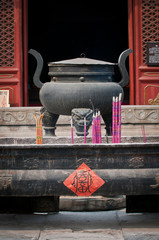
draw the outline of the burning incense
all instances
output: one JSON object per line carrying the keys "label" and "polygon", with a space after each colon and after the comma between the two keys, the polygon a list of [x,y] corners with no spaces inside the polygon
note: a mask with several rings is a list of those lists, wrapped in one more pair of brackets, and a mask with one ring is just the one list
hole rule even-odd
{"label": "burning incense", "polygon": [[142,130],[143,139],[144,143],[146,143],[146,139],[145,128],[144,126],[141,126]]}
{"label": "burning incense", "polygon": [[118,127],[118,143],[121,143],[121,101],[122,95],[120,92],[119,97],[119,109],[118,113],[119,117],[118,115],[119,118]]}
{"label": "burning incense", "polygon": [[92,129],[92,143],[102,143],[101,132],[101,120],[100,111],[95,112],[97,113],[93,113]]}
{"label": "burning incense", "polygon": [[98,119],[99,125],[99,143],[102,143],[101,128],[101,119],[100,110],[99,113],[99,121]]}
{"label": "burning incense", "polygon": [[113,97],[112,106],[112,136],[113,134],[112,139],[112,143],[121,143],[121,101],[122,95],[120,92],[119,97]]}
{"label": "burning incense", "polygon": [[113,109],[112,110],[112,116],[113,114],[112,119],[112,143],[115,143],[115,97],[113,97],[112,104]]}
{"label": "burning incense", "polygon": [[122,95],[120,92],[119,97],[113,97],[112,106],[112,143],[121,143],[121,101]]}
{"label": "burning incense", "polygon": [[96,123],[97,127],[96,130],[97,130],[96,135],[97,133],[97,143],[101,143],[102,142],[101,137],[101,122],[100,111],[98,111],[96,119]]}
{"label": "burning incense", "polygon": [[96,143],[96,118],[94,113],[93,114],[92,128],[92,143]]}
{"label": "burning incense", "polygon": [[36,144],[39,144],[38,139],[38,129],[37,125],[38,127],[37,117],[35,115],[33,116],[36,122]]}
{"label": "burning incense", "polygon": [[43,135],[42,122],[43,115],[40,115],[39,120],[39,144],[43,144]]}
{"label": "burning incense", "polygon": [[84,118],[84,143],[86,143],[86,118]]}
{"label": "burning incense", "polygon": [[71,116],[71,143],[74,144],[73,129],[73,121]]}
{"label": "burning incense", "polygon": [[[94,120],[92,120],[92,143],[94,143]],[[93,118],[94,118],[94,117],[93,116]]]}
{"label": "burning incense", "polygon": [[39,120],[34,114],[34,118],[36,122],[36,144],[43,144],[43,135],[42,126],[42,122],[43,114],[41,114],[39,118]]}
{"label": "burning incense", "polygon": [[96,120],[95,125],[95,131],[96,139],[96,143],[100,142],[99,141],[98,128],[98,112],[96,112],[96,117],[95,115]]}
{"label": "burning incense", "polygon": [[115,143],[118,143],[118,97],[116,97],[115,102]]}

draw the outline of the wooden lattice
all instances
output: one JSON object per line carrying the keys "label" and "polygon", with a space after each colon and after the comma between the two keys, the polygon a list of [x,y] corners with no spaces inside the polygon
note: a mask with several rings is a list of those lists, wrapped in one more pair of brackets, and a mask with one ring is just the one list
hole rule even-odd
{"label": "wooden lattice", "polygon": [[13,67],[14,65],[14,1],[12,0],[0,0],[0,67]]}
{"label": "wooden lattice", "polygon": [[159,0],[143,0],[142,3],[142,39],[143,57],[143,64],[146,65],[147,51],[147,42],[152,42],[159,41]]}

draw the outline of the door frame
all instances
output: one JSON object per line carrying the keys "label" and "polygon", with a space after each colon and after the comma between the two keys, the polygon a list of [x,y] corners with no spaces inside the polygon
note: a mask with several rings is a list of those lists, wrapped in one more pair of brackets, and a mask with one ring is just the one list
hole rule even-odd
{"label": "door frame", "polygon": [[23,85],[23,98],[24,106],[28,106],[28,0],[23,0],[23,19],[22,17],[23,25],[23,38],[22,42],[23,46],[23,80],[24,78]]}
{"label": "door frame", "polygon": [[129,48],[133,50],[133,52],[129,57],[129,71],[130,87],[130,95],[129,97],[130,105],[134,105],[135,103],[135,90],[134,73],[134,30],[133,9],[133,0],[128,0],[128,34]]}
{"label": "door frame", "polygon": [[[23,42],[22,40],[23,46],[23,80],[24,78],[23,85],[23,91],[24,97],[23,95],[24,106],[28,106],[28,0],[22,0],[23,6]],[[134,21],[133,4],[134,0],[127,0],[128,2],[128,33],[129,49],[130,47],[133,51],[134,49]],[[131,105],[134,105],[135,103],[135,85],[134,76],[135,78],[134,69],[134,54],[130,54],[129,59],[129,69],[130,87],[130,91],[129,100]]]}

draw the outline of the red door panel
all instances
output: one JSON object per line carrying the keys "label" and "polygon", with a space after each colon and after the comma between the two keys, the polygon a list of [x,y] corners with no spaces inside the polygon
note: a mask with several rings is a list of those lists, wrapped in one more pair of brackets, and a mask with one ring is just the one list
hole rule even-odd
{"label": "red door panel", "polygon": [[147,66],[147,43],[152,42],[159,42],[159,1],[154,0],[148,1],[150,0],[133,0],[129,2],[129,28],[134,29],[129,31],[129,45],[134,49],[133,57],[130,61],[130,78],[131,104],[137,104],[141,105],[148,104],[155,104],[159,91],[159,66]]}
{"label": "red door panel", "polygon": [[11,106],[22,106],[22,57],[21,34],[21,0],[1,0],[0,3],[0,89],[5,89],[9,90],[10,95],[9,102]]}

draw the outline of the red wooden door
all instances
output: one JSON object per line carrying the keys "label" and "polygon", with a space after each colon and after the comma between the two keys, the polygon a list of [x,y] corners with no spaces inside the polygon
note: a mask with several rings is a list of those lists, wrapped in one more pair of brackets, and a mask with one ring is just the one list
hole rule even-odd
{"label": "red wooden door", "polygon": [[159,104],[159,65],[155,66],[147,66],[147,43],[154,42],[156,45],[159,44],[159,0],[129,0],[129,45],[134,51],[133,55],[130,58],[130,104],[137,104],[141,105],[148,104]]}
{"label": "red wooden door", "polygon": [[22,40],[21,27],[22,23],[21,18],[21,0],[1,0],[0,3],[0,90],[3,89],[9,90],[10,95],[9,100],[11,106],[22,106],[22,87],[23,83],[22,76]]}

